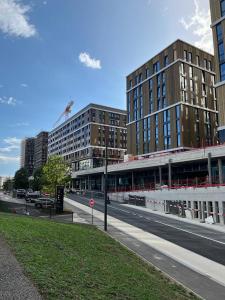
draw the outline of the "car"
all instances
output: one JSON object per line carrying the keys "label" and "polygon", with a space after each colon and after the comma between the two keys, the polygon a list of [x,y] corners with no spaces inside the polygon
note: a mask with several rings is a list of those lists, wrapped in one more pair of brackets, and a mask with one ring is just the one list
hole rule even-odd
{"label": "car", "polygon": [[25,198],[26,194],[26,190],[24,189],[17,189],[16,194],[17,198]]}
{"label": "car", "polygon": [[39,198],[34,200],[35,206],[37,208],[53,208],[55,203],[55,200],[50,198],[42,197],[44,198]]}
{"label": "car", "polygon": [[26,195],[26,199],[25,197],[26,201],[27,202],[31,202],[31,203],[35,202],[35,199],[40,198],[40,192],[38,191],[28,193],[30,192],[28,192]]}

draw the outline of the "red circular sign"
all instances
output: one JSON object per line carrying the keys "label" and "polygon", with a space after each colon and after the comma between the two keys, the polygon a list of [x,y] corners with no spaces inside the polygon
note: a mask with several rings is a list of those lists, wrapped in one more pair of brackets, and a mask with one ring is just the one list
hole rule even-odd
{"label": "red circular sign", "polygon": [[93,208],[95,203],[94,199],[90,199],[89,204],[90,207]]}

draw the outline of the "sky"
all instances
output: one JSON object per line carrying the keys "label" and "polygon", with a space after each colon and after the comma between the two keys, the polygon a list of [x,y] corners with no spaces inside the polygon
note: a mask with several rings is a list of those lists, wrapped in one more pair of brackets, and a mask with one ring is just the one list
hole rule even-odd
{"label": "sky", "polygon": [[20,141],[25,137],[35,136],[42,130],[50,131],[69,101],[74,100],[72,115],[91,102],[126,109],[125,79],[127,75],[178,38],[191,43],[210,52],[213,46],[210,25],[209,0],[76,0],[0,0],[0,172],[0,176],[13,176],[20,166]]}

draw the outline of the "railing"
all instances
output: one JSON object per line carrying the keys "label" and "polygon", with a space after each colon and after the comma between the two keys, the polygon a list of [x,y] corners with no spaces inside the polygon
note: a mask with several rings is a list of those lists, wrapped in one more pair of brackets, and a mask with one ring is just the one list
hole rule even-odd
{"label": "railing", "polygon": [[225,183],[220,184],[217,176],[212,178],[214,180],[210,184],[207,177],[195,177],[197,178],[192,178],[172,180],[170,186],[168,181],[167,180],[163,180],[161,186],[159,183],[153,182],[146,183],[134,185],[132,187],[131,185],[127,186],[122,186],[115,188],[110,187],[109,192],[110,193],[130,192],[143,191],[148,191],[163,190],[167,189],[170,190],[174,189],[175,190],[180,189],[197,188],[201,188],[218,187],[225,186]]}

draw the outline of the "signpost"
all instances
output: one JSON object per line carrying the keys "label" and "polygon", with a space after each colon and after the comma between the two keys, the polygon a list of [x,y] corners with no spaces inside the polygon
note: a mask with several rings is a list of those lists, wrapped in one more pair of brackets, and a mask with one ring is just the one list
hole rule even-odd
{"label": "signpost", "polygon": [[56,189],[56,213],[62,213],[63,211],[64,194],[64,186],[57,186]]}
{"label": "signpost", "polygon": [[93,208],[95,204],[95,203],[94,199],[90,199],[89,202],[89,206],[91,207],[92,211],[92,226],[93,224]]}

